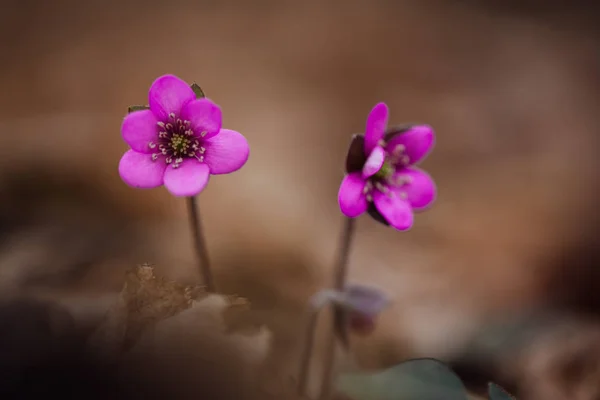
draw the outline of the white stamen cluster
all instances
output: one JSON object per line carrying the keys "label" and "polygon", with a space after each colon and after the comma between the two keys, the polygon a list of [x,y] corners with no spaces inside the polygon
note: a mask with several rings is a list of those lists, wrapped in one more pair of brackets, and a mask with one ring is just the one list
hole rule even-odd
{"label": "white stamen cluster", "polygon": [[404,145],[400,144],[393,149],[393,150],[390,156],[391,156],[391,162],[395,165],[401,165],[405,166],[410,164],[410,160],[409,156],[405,154],[406,147]]}
{"label": "white stamen cluster", "polygon": [[159,122],[157,124],[160,129],[157,142],[150,142],[148,145],[150,149],[156,149],[159,151],[151,155],[153,161],[157,161],[160,155],[165,156],[165,162],[172,165],[173,168],[178,168],[185,158],[195,158],[200,162],[204,162],[204,154],[206,149],[200,145],[200,138],[205,136],[208,132],[202,132],[197,136],[191,128],[191,122],[177,118],[173,112],[169,116],[169,123]]}

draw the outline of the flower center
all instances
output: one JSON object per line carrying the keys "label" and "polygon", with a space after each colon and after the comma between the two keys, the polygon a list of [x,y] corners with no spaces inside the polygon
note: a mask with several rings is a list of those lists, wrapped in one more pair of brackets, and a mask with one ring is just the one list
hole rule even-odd
{"label": "flower center", "polygon": [[390,197],[399,196],[404,200],[408,197],[406,192],[402,188],[406,185],[412,182],[412,177],[405,175],[396,175],[395,158],[386,159],[379,171],[368,179],[364,188],[363,191],[368,201],[373,201],[372,191],[376,190]]}
{"label": "flower center", "polygon": [[394,174],[395,170],[394,166],[392,164],[389,160],[385,160],[380,169],[377,173],[374,174],[373,178],[377,180],[384,180],[389,178]]}
{"label": "flower center", "polygon": [[165,162],[172,165],[173,168],[178,168],[185,158],[194,158],[203,163],[205,148],[201,146],[201,138],[206,135],[206,132],[202,132],[198,136],[191,128],[191,122],[186,120],[182,120],[176,117],[172,112],[169,116],[169,122],[157,122],[160,129],[157,142],[150,142],[148,146],[152,149],[157,148],[159,152],[152,154],[152,161],[158,160],[159,155],[165,156]]}
{"label": "flower center", "polygon": [[[391,152],[387,154],[384,162],[379,170],[367,180],[363,192],[369,202],[373,202],[373,191],[378,191],[385,194],[389,197],[399,196],[400,198],[405,199],[408,197],[407,191],[403,190],[404,186],[412,182],[412,178],[407,175],[396,175],[396,168],[402,168],[410,163],[410,159],[406,153],[406,147],[401,144],[397,144]],[[379,145],[384,146],[387,144],[383,141],[380,141]]]}

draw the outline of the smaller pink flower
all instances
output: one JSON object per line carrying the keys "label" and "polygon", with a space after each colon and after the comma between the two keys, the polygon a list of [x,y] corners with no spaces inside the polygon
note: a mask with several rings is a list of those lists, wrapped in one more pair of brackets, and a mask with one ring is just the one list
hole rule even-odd
{"label": "smaller pink flower", "polygon": [[357,217],[367,212],[375,219],[398,230],[407,230],[411,228],[414,220],[413,213],[423,211],[434,202],[436,195],[436,185],[427,173],[413,166],[425,158],[435,143],[435,134],[429,125],[414,125],[397,128],[387,129],[389,111],[386,103],[379,103],[372,110],[368,116],[365,135],[355,135],[352,140],[346,162],[347,173],[340,186],[338,200],[342,213],[351,218]]}
{"label": "smaller pink flower", "polygon": [[132,112],[126,116],[122,124],[121,130],[124,141],[132,148],[121,157],[118,170],[121,177],[126,184],[134,188],[149,189],[164,185],[169,192],[176,196],[195,196],[203,190],[208,183],[210,175],[226,174],[239,170],[249,158],[249,146],[244,136],[234,130],[222,129],[222,113],[220,107],[207,98],[198,98],[191,87],[184,81],[173,75],[164,75],[155,80],[149,91],[149,109]]}

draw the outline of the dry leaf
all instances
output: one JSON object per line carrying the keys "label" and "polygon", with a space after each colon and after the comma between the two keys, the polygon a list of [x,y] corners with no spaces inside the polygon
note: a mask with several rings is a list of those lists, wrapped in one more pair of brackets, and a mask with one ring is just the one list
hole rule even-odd
{"label": "dry leaf", "polygon": [[562,329],[555,329],[538,338],[534,344],[526,350],[514,364],[519,365],[517,378],[522,397],[533,400],[596,400],[600,398],[600,325],[593,323],[587,323],[580,321],[572,321],[572,324]]}
{"label": "dry leaf", "polygon": [[124,350],[129,349],[146,330],[150,329],[159,321],[173,316],[190,307],[193,300],[205,294],[201,287],[190,287],[155,276],[153,267],[145,263],[127,272],[124,285],[117,301],[108,312],[104,320],[91,338],[89,343],[92,347],[101,349],[103,353],[115,355]]}
{"label": "dry leaf", "polygon": [[254,398],[257,378],[269,350],[271,338],[271,333],[264,327],[252,334],[244,333],[227,333],[230,329],[225,322],[224,316],[226,311],[231,308],[240,314],[247,305],[247,300],[212,294],[200,300],[192,302],[191,307],[170,318],[164,319],[157,323],[152,331],[146,331],[127,356],[123,368],[125,376],[142,373],[142,380],[161,381],[168,389],[168,395],[173,398],[187,398],[195,395],[201,398]]}
{"label": "dry leaf", "polygon": [[482,380],[496,382],[505,387],[510,387],[516,398],[524,398],[532,400],[596,400],[600,398],[600,325],[595,321],[586,320],[582,316],[548,311],[526,312],[518,317],[513,316],[489,325],[468,345],[462,359],[458,364],[463,376],[467,376],[473,389],[481,389]]}
{"label": "dry leaf", "polygon": [[226,333],[237,333],[251,335],[259,333],[264,324],[261,322],[260,315],[253,312],[250,302],[246,299],[241,297],[231,296],[230,295],[228,304],[222,312],[223,321],[225,325],[225,329]]}
{"label": "dry leaf", "polygon": [[[271,333],[262,323],[261,313],[253,311],[248,300],[242,297],[208,294],[197,288],[187,287],[155,276],[152,267],[144,265],[128,272],[125,284],[119,297],[90,341],[92,345],[102,345],[102,353],[122,356],[112,360],[119,370],[120,380],[127,387],[133,388],[137,398],[162,397],[176,399],[199,398],[221,398],[283,400],[299,400],[293,383],[265,369],[265,361],[270,351]],[[267,391],[266,387],[278,389]]]}

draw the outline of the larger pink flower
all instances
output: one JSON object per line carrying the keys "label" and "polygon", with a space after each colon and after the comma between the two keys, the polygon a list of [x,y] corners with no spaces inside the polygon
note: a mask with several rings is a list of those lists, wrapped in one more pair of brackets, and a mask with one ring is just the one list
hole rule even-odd
{"label": "larger pink flower", "polygon": [[376,219],[399,230],[409,230],[413,224],[413,211],[422,211],[434,201],[436,196],[436,186],[429,175],[414,165],[424,159],[434,145],[435,138],[433,130],[428,125],[415,125],[387,130],[389,110],[385,103],[379,103],[372,110],[368,116],[365,135],[355,135],[349,149],[346,165],[347,174],[341,184],[338,196],[340,208],[344,215],[353,218],[367,212]]}
{"label": "larger pink flower", "polygon": [[201,192],[208,183],[210,175],[231,173],[241,168],[246,162],[249,156],[249,147],[245,138],[238,132],[222,128],[222,115],[220,107],[207,98],[197,98],[190,85],[173,75],[164,75],[155,80],[149,91],[149,109],[132,112],[125,117],[121,128],[123,139],[132,148],[124,154],[119,163],[119,173],[124,182],[132,187],[146,189],[158,187],[164,184],[168,191],[176,196],[194,196]]}

